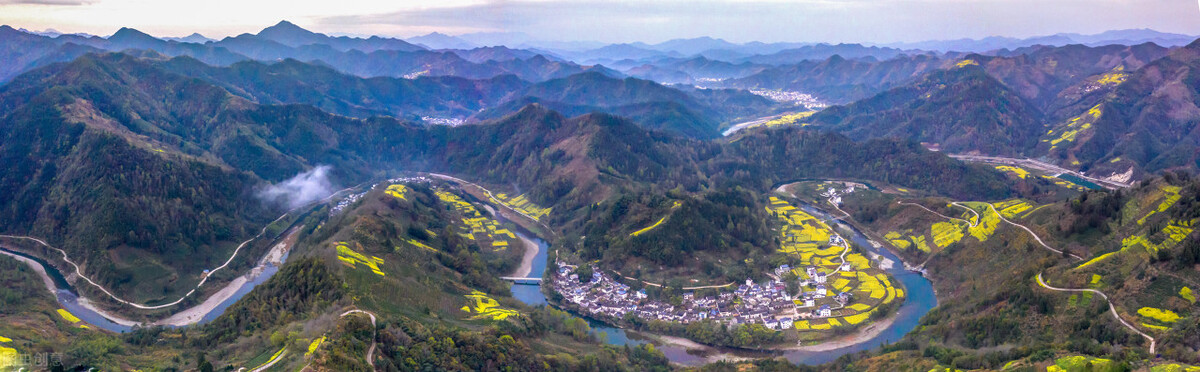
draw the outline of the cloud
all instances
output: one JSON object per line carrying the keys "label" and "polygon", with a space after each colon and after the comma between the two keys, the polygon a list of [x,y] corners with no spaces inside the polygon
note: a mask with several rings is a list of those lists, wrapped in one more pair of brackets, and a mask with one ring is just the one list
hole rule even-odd
{"label": "cloud", "polygon": [[258,197],[267,203],[283,205],[290,209],[293,209],[324,198],[334,193],[334,188],[327,175],[332,167],[321,165],[279,183],[267,186],[257,192]]}
{"label": "cloud", "polygon": [[64,6],[78,6],[87,5],[95,3],[95,0],[0,0],[0,5],[41,5]]}

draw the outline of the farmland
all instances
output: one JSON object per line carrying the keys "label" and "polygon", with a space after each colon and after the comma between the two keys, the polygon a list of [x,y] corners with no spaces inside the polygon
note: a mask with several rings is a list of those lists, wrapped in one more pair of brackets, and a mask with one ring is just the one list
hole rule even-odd
{"label": "farmland", "polygon": [[525,195],[519,195],[515,197],[511,197],[504,193],[496,193],[493,198],[494,202],[507,206],[537,221],[541,221],[544,217],[550,213],[551,208],[544,208],[537,205],[528,200]]}
{"label": "farmland", "polygon": [[515,316],[519,314],[517,311],[500,307],[498,302],[484,293],[479,291],[472,291],[471,293],[464,296],[473,302],[473,306],[471,305],[464,306],[460,309],[465,312],[475,314],[469,319],[483,319],[504,320],[511,316]]}
{"label": "farmland", "polygon": [[[856,326],[868,320],[873,312],[881,306],[900,302],[904,296],[904,290],[895,285],[892,278],[881,270],[871,266],[871,261],[860,253],[853,252],[848,242],[822,221],[776,197],[770,197],[768,211],[782,223],[780,234],[780,251],[795,262],[789,273],[804,283],[809,283],[821,291],[827,286],[831,297],[833,293],[850,293],[850,300],[843,303],[831,302],[828,297],[812,302],[815,307],[827,302],[835,308],[827,318],[816,317],[811,319],[797,321],[794,326],[798,331],[811,330],[827,330],[844,326]],[[804,304],[801,294],[795,301],[798,306]]]}
{"label": "farmland", "polygon": [[505,250],[517,241],[516,234],[503,227],[495,220],[482,214],[472,203],[468,202],[453,192],[438,189],[435,193],[441,202],[451,206],[455,211],[461,215],[462,226],[459,227],[458,235],[471,241],[476,241],[490,246],[493,250],[500,251]]}

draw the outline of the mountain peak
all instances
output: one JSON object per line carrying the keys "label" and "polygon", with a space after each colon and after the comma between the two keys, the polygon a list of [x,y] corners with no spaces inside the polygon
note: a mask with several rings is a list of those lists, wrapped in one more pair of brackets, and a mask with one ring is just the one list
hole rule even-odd
{"label": "mountain peak", "polygon": [[282,20],[273,26],[267,28],[269,29],[271,28],[282,29],[295,29],[304,30],[297,25],[286,20]]}
{"label": "mountain peak", "polygon": [[273,26],[268,27],[259,32],[257,36],[281,43],[286,45],[295,46],[316,43],[321,41],[323,35],[312,32],[285,20],[283,20]]}
{"label": "mountain peak", "polygon": [[150,35],[135,29],[126,27],[122,27],[107,39],[111,41],[134,41],[159,40]]}

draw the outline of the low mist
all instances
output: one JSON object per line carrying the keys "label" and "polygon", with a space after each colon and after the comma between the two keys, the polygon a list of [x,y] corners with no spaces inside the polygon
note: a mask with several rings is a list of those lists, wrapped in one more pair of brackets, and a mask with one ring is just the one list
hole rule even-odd
{"label": "low mist", "polygon": [[267,186],[257,193],[258,197],[269,203],[285,206],[289,209],[293,209],[326,197],[332,194],[335,190],[328,177],[331,167],[326,165],[320,165],[279,183]]}

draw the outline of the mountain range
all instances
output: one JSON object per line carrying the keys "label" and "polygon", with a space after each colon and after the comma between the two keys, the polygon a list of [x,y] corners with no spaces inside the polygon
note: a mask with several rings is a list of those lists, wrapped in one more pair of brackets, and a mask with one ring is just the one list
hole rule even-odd
{"label": "mountain range", "polygon": [[[90,307],[145,322],[198,305],[262,261],[278,259],[277,272],[206,324],[183,327],[138,327],[123,335],[81,326],[26,266],[0,256],[0,350],[65,350],[66,363],[79,369],[227,369],[273,363],[287,370],[680,370],[657,345],[608,346],[587,321],[553,306],[560,300],[546,295],[549,306],[530,306],[504,278],[529,261],[520,236],[543,239],[548,275],[562,271],[626,281],[668,304],[728,293],[746,280],[770,282],[779,266],[797,262],[784,241],[817,235],[814,250],[830,249],[830,231],[858,231],[870,240],[856,248],[901,257],[900,267],[922,270],[936,290],[930,310],[898,339],[815,366],[797,366],[778,358],[715,362],[699,370],[869,370],[1170,368],[1199,363],[1195,295],[1200,244],[1191,231],[1200,218],[1199,156],[1200,40],[1180,45],[1176,35],[1134,31],[1046,39],[954,41],[964,48],[776,43],[737,44],[711,37],[658,43],[489,46],[488,39],[536,40],[523,35],[428,35],[412,39],[338,37],[315,33],[285,21],[256,33],[211,40],[199,35],[167,40],[124,27],[109,37],[35,34],[0,26],[0,113],[0,243],[63,270]],[[763,326],[623,321],[629,329],[674,336],[726,334],[740,347],[760,345],[783,334]],[[1129,187],[1106,191],[1064,172],[1022,168],[1026,157]],[[859,324],[833,325],[827,337],[844,337],[882,324],[894,311],[885,307]],[[836,269],[831,289],[865,273],[842,272],[844,256],[818,265]],[[965,162],[949,154],[1013,157],[1002,165]],[[797,104],[772,94],[804,94],[830,106]],[[12,236],[38,237],[62,252],[19,244]],[[893,275],[874,267],[893,260],[863,256],[872,275]],[[838,213],[833,219],[804,219],[814,208]],[[1061,293],[1044,282],[1102,292]],[[780,202],[797,211],[780,224]],[[129,307],[114,296],[150,306]]]}

